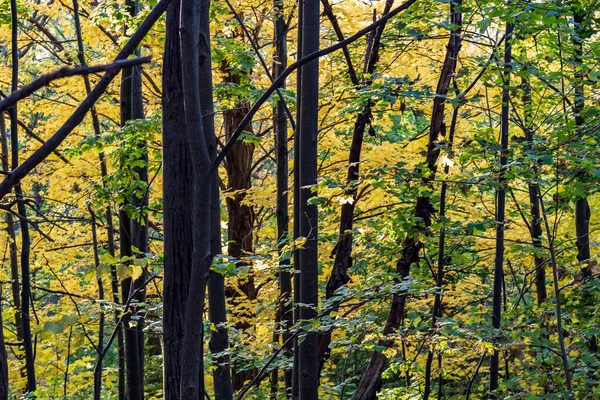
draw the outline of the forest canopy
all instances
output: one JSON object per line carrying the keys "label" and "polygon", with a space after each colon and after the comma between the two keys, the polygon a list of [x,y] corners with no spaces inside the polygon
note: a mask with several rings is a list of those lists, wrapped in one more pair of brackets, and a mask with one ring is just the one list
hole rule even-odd
{"label": "forest canopy", "polygon": [[600,399],[600,266],[600,190],[600,3],[594,0],[96,0],[0,0],[0,399],[176,400],[315,399]]}

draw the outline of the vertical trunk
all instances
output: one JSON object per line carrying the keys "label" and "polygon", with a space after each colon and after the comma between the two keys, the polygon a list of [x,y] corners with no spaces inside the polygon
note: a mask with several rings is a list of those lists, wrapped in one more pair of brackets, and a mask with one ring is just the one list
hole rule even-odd
{"label": "vertical trunk", "polygon": [[[347,273],[352,264],[352,248],[354,215],[357,199],[357,192],[359,184],[359,170],[363,140],[366,128],[371,124],[371,105],[369,100],[363,110],[357,117],[355,121],[349,156],[346,183],[345,195],[352,198],[353,202],[347,202],[342,205],[341,210],[339,237],[334,249],[335,257],[333,268],[326,287],[326,298],[330,299],[334,295],[335,291],[347,284],[350,279]],[[385,28],[385,23],[373,33],[371,51],[366,54],[364,63],[367,67],[365,73],[371,75],[375,71],[375,67],[379,57],[380,42],[382,34]],[[329,352],[332,332],[328,331],[319,335],[318,350],[319,370],[322,370]],[[354,84],[360,84],[363,88],[371,85],[372,79],[363,79],[362,83],[358,82],[357,78],[352,78]],[[387,14],[393,5],[394,0],[387,0],[384,10],[383,15]],[[348,66],[351,77],[355,77],[354,68],[348,58]],[[329,15],[333,15],[329,7]],[[336,22],[332,19],[335,27]]]}
{"label": "vertical trunk", "polygon": [[[211,322],[215,327],[211,332],[209,347],[212,354],[220,354],[226,352],[228,348],[228,330],[226,324],[227,317],[224,278],[222,274],[210,270],[208,284],[208,293],[209,317]],[[200,100],[202,108],[203,124],[208,151],[211,161],[215,159],[217,151],[217,142],[215,133],[212,76],[212,66],[210,54],[210,42],[208,42],[206,54],[200,58],[199,68],[200,77]],[[212,172],[211,181],[212,199],[210,219],[211,251],[213,255],[222,253],[221,234],[221,203],[219,191],[219,182],[218,169]],[[233,394],[229,355],[221,355],[216,357],[213,371],[214,399],[219,400],[233,400]],[[200,14],[200,29],[206,36],[210,31],[210,19],[209,13],[205,12]],[[210,6],[210,0],[201,0],[202,8],[208,10]]]}
{"label": "vertical trunk", "polygon": [[[535,165],[533,169],[534,176],[528,185],[529,198],[530,202],[530,222],[532,243],[534,247],[535,280],[537,300],[537,304],[541,305],[545,302],[547,297],[546,280],[544,261],[540,254],[542,247],[542,221],[540,213],[540,207],[538,195],[538,187],[536,180],[538,172]],[[525,139],[531,156],[535,155],[534,133],[531,128],[533,121],[533,110],[531,88],[529,77],[524,77],[522,82],[523,94],[522,98],[524,107],[523,118]]]}
{"label": "vertical trunk", "polygon": [[[425,166],[430,171],[422,181],[423,186],[430,187],[435,177],[439,155],[438,140],[440,134],[445,130],[444,113],[447,95],[450,83],[455,71],[457,58],[461,45],[462,14],[456,9],[462,5],[462,0],[458,0],[451,3],[452,26],[457,27],[451,33],[447,48],[446,54],[436,89],[436,95],[434,99],[426,155]],[[426,230],[431,224],[431,217],[434,209],[428,196],[421,196],[417,198],[414,215],[421,222],[407,233],[402,243],[402,251],[399,259],[396,264],[396,273],[399,279],[404,279],[409,276],[411,265],[419,261],[418,255],[423,243],[417,240],[418,234],[426,234]],[[375,399],[387,358],[380,352],[374,352],[364,373],[354,396],[355,400]],[[392,298],[391,308],[383,332],[385,339],[379,340],[379,346],[388,348],[393,345],[393,340],[386,337],[399,328],[404,316],[404,311],[406,300],[406,295],[401,293],[395,293]]]}
{"label": "vertical trunk", "polygon": [[[301,73],[302,79],[300,91],[300,115],[298,141],[298,178],[295,183],[300,185],[297,191],[299,195],[298,213],[295,217],[299,223],[299,235],[307,239],[303,247],[299,252],[300,270],[300,286],[299,301],[304,305],[300,309],[300,320],[308,320],[316,317],[316,309],[318,301],[318,212],[316,204],[310,204],[310,200],[317,195],[312,189],[317,185],[317,154],[319,87],[319,62],[317,58],[303,66]],[[317,354],[318,340],[318,332],[310,331],[298,346],[299,356],[298,370],[299,374],[299,400],[318,400],[318,387],[319,383]],[[318,51],[320,36],[320,0],[304,0],[302,14],[302,54],[308,54]]]}
{"label": "vertical trunk", "polygon": [[[279,265],[279,301],[278,320],[283,332],[281,336],[284,344],[290,337],[289,329],[293,324],[293,314],[291,301],[292,291],[292,277],[289,257],[283,257],[282,249],[288,238],[289,223],[288,208],[288,129],[284,103],[279,99],[274,110],[274,124],[276,148],[276,178],[277,182],[276,209],[278,247],[280,256]],[[284,18],[284,0],[273,0],[273,6],[275,17],[275,34],[274,38],[275,46],[275,59],[273,65],[273,75],[276,79],[287,66],[287,28]],[[292,371],[287,369],[283,371],[285,396],[289,397],[292,386]],[[288,358],[292,356],[293,348],[293,343],[285,344],[284,357]],[[285,82],[280,89],[285,90]]]}
{"label": "vertical trunk", "polygon": [[[8,365],[7,354],[6,350],[3,329],[3,325],[2,308],[0,305],[0,400],[8,400],[9,387],[8,372]],[[0,299],[2,296],[2,288],[0,284]]]}
{"label": "vertical trunk", "polygon": [[[21,310],[23,341],[25,353],[25,366],[27,374],[27,392],[34,392],[36,389],[36,384],[33,347],[30,320],[30,301],[31,297],[30,278],[30,244],[31,246],[27,216],[27,212],[23,195],[21,183],[17,183],[14,188],[17,201],[17,207],[19,215],[19,222],[21,230],[21,275],[22,279],[21,296]],[[12,74],[11,91],[14,92],[18,89],[19,58],[18,53],[18,20],[16,0],[11,0],[10,4],[11,10],[11,54]],[[19,166],[18,114],[16,103],[10,108],[11,124],[11,164],[13,170]]]}
{"label": "vertical trunk", "polygon": [[[254,144],[237,141],[226,156],[225,168],[228,176],[228,184],[227,191],[232,193],[226,199],[228,211],[228,255],[237,259],[241,259],[253,253],[253,229],[255,216],[253,206],[243,203],[247,190],[251,188],[252,161],[254,152]],[[237,287],[228,288],[232,309],[235,315],[234,326],[238,331],[249,334],[252,327],[255,316],[253,304],[257,296],[257,292],[254,282],[253,272],[250,270],[247,277],[240,281]],[[223,114],[225,135],[228,141],[250,109],[250,104],[245,102],[236,105],[233,109],[225,110]],[[232,368],[233,390],[237,391],[243,388],[245,382],[253,379],[257,372],[257,369],[242,370],[234,364]],[[226,81],[235,84],[240,84],[241,79],[240,72],[234,72],[230,70],[228,65],[224,63],[221,68],[227,75]],[[246,132],[250,133],[254,132],[250,121],[244,128]]]}
{"label": "vertical trunk", "polygon": [[[574,93],[573,110],[575,117],[575,125],[577,130],[581,130],[584,123],[584,119],[582,113],[585,106],[584,80],[585,74],[583,69],[578,68],[583,62],[583,45],[582,41],[584,16],[582,10],[576,10],[573,17],[574,21],[574,33],[573,37],[574,55],[574,59],[576,70],[574,78]],[[589,228],[590,208],[586,196],[576,200],[575,209],[576,238],[577,250],[577,258],[579,262],[586,265],[582,269],[582,274],[586,280],[592,275],[591,268],[588,264],[590,257]]]}
{"label": "vertical trunk", "polygon": [[[293,239],[296,240],[300,235],[300,220],[298,217],[300,214],[300,185],[299,180],[300,158],[300,137],[302,129],[302,116],[300,111],[302,107],[302,99],[300,95],[302,83],[302,73],[303,67],[297,68],[296,95],[296,130],[294,134],[293,151],[294,160],[293,163],[293,174],[294,178],[293,189]],[[300,250],[294,247],[293,258],[293,266],[294,270],[293,283],[293,314],[294,322],[297,323],[300,318],[300,312],[297,304],[300,303],[300,276],[297,272],[300,268]],[[296,336],[293,342],[292,397],[293,400],[299,399],[299,341]],[[302,0],[298,0],[298,12],[297,51],[296,60],[300,59],[304,56],[303,47],[303,12],[304,8]]]}
{"label": "vertical trunk", "polygon": [[164,242],[163,319],[164,341],[164,380],[163,391],[165,400],[180,400],[181,368],[184,350],[183,343],[185,312],[185,305],[188,297],[191,268],[193,241],[192,234],[193,172],[190,163],[190,151],[187,143],[186,126],[183,117],[185,113],[183,101],[183,90],[181,72],[181,50],[179,46],[179,34],[180,0],[172,1],[167,11],[165,44],[163,70],[163,200]]}
{"label": "vertical trunk", "polygon": [[196,400],[205,397],[203,354],[203,313],[210,266],[212,261],[210,229],[206,229],[211,223],[212,180],[214,176],[207,143],[208,142],[202,119],[202,107],[200,93],[200,63],[210,59],[210,35],[206,24],[200,24],[200,19],[205,13],[209,13],[208,2],[200,3],[194,0],[182,0],[181,5],[180,34],[181,70],[187,139],[193,173],[193,203],[192,236],[193,240],[192,267],[186,306],[183,345],[185,350],[181,366],[181,400]]}
{"label": "vertical trunk", "polygon": [[[503,283],[504,235],[506,195],[506,181],[504,177],[505,167],[507,165],[509,130],[510,74],[512,58],[511,54],[513,25],[509,22],[506,27],[506,32],[504,56],[503,86],[502,93],[501,126],[501,150],[499,168],[499,186],[496,192],[496,251],[494,267],[493,293],[492,308],[492,328],[499,329],[501,325],[501,314]],[[496,398],[493,392],[498,388],[499,370],[499,351],[495,348],[491,356],[490,370],[490,398]]]}
{"label": "vertical trunk", "polygon": [[[126,385],[127,400],[142,400],[144,396],[143,378],[144,368],[144,349],[143,322],[139,314],[132,318],[138,311],[135,304],[145,302],[145,290],[141,289],[136,295],[131,313],[125,316],[123,323],[124,329]],[[133,255],[133,246],[143,253],[147,252],[147,220],[143,211],[144,206],[147,202],[146,196],[135,196],[120,205],[119,215],[120,243],[120,257],[129,257]],[[121,125],[125,126],[128,121],[144,117],[141,83],[141,67],[125,68],[122,72],[120,100],[121,106]],[[132,293],[142,285],[146,277],[144,274],[133,283],[131,278],[124,279],[121,283],[121,297],[126,300]],[[126,0],[125,2],[128,13],[134,17],[137,13],[139,5],[137,0]],[[135,167],[134,174],[139,180],[147,183],[147,167]],[[130,217],[126,209],[131,206],[136,207],[140,212],[140,220]],[[142,160],[147,162],[147,154],[143,151]]]}
{"label": "vertical trunk", "polygon": [[[9,241],[10,261],[11,289],[13,301],[13,306],[15,313],[16,334],[18,341],[23,341],[23,328],[21,314],[20,288],[19,277],[18,251],[16,241],[16,236],[14,224],[14,219],[11,213],[5,213],[6,229]],[[0,136],[2,151],[2,171],[10,171],[9,152],[4,114],[0,112]]]}
{"label": "vertical trunk", "polygon": [[[94,370],[94,400],[101,400],[102,373],[102,361],[101,354],[99,354],[96,368]],[[96,224],[96,218],[91,206],[88,206],[91,218],[92,237],[94,258],[94,264],[97,270],[100,263],[98,248]],[[105,318],[104,311],[102,307],[102,303],[100,303],[99,327],[98,338],[98,348],[100,352],[104,347],[104,326]],[[97,277],[98,292],[99,300],[104,301],[104,288],[102,278],[99,274]]]}
{"label": "vertical trunk", "polygon": [[[591,216],[591,211],[587,197],[583,197],[576,200],[575,209],[575,215],[577,255],[578,261],[583,264],[582,273],[584,279],[590,279],[592,276],[591,256],[590,249],[589,224]],[[575,85],[574,92],[573,111],[575,115],[575,125],[577,130],[581,131],[585,122],[582,115],[585,105],[585,96],[584,87],[585,71],[581,68],[577,68],[574,78]],[[578,67],[583,64],[583,38],[585,33],[583,25],[584,21],[584,10],[576,9],[573,16],[574,22],[574,33],[573,38],[575,67]],[[591,351],[595,353],[598,352],[598,342],[596,336],[591,336],[588,345]],[[586,295],[586,301],[591,301],[591,297]]]}

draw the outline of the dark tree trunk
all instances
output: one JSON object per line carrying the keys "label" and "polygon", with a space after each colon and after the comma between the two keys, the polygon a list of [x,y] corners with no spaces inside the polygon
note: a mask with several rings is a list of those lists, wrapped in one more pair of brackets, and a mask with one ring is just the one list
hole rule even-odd
{"label": "dark tree trunk", "polygon": [[[365,130],[372,123],[371,105],[369,100],[363,110],[357,117],[355,121],[349,156],[345,192],[346,197],[351,197],[353,201],[344,203],[341,208],[340,228],[338,241],[334,249],[335,258],[333,268],[326,287],[326,299],[332,298],[336,290],[344,286],[349,282],[348,271],[352,264],[352,256],[354,212],[356,206],[359,181],[359,171],[362,147]],[[385,27],[385,23],[372,33],[372,49],[366,54],[364,62],[367,67],[366,73],[370,75],[374,72],[379,55],[381,37]],[[319,335],[318,348],[319,371],[321,371],[328,356],[331,339],[332,331],[328,331]],[[351,61],[347,59],[349,74],[355,85],[359,85],[363,88],[371,85],[373,79],[364,79],[359,83],[357,79]],[[387,14],[393,5],[394,0],[387,0],[384,10],[383,15]],[[325,7],[333,24],[337,26],[331,7]],[[342,40],[341,32],[338,27],[338,38]],[[328,1],[323,2],[329,6]]]}
{"label": "dark tree trunk", "polygon": [[[237,141],[228,153],[226,157],[225,167],[228,178],[227,191],[233,193],[225,198],[228,210],[228,255],[237,259],[242,259],[253,253],[253,229],[255,217],[253,206],[243,203],[247,190],[251,188],[251,178],[254,144]],[[249,335],[254,323],[248,322],[255,320],[254,304],[258,294],[255,284],[252,270],[250,270],[247,277],[239,281],[237,287],[230,287],[228,291],[233,315],[233,326],[239,331]],[[223,112],[225,135],[228,141],[250,109],[249,103],[243,103],[232,109]],[[245,382],[252,380],[258,371],[254,368],[242,370],[235,362],[232,366],[232,374],[233,390],[237,391],[243,388]],[[228,66],[224,64],[223,68],[228,74],[227,82],[240,84],[240,76],[228,70]],[[253,132],[251,122],[243,129],[249,133]],[[238,266],[248,264],[242,261]]]}
{"label": "dark tree trunk", "polygon": [[[501,149],[499,169],[499,186],[496,192],[496,251],[494,267],[493,295],[492,308],[492,328],[499,329],[501,325],[502,297],[503,286],[504,238],[506,195],[506,180],[504,177],[505,167],[507,163],[508,150],[509,130],[510,74],[512,58],[511,54],[513,25],[509,22],[506,27],[504,58],[503,87],[502,92],[501,127]],[[499,353],[497,349],[493,350],[490,365],[490,398],[495,398],[494,391],[498,388],[499,370]]]}
{"label": "dark tree trunk", "polygon": [[[586,264],[582,269],[582,273],[585,279],[588,279],[592,274],[590,265],[587,265],[590,259],[589,227],[590,213],[590,208],[588,202],[587,197],[583,197],[576,200],[575,208],[576,240],[578,254],[577,258],[580,263]],[[585,105],[584,79],[585,75],[584,70],[578,69],[575,73],[574,80],[575,84],[574,91],[573,111],[575,115],[575,125],[577,130],[580,130],[584,124],[584,119],[582,115]],[[574,27],[573,43],[574,49],[574,60],[576,68],[583,63],[583,46],[582,39],[584,34],[583,29],[584,16],[582,11],[576,10],[573,15]]]}
{"label": "dark tree trunk", "polygon": [[[145,290],[141,289],[135,294],[135,302],[130,313],[123,319],[125,347],[126,385],[127,400],[143,400],[144,396],[143,376],[144,372],[144,349],[143,322],[138,311],[136,304],[145,302]],[[143,252],[147,251],[147,223],[142,211],[146,199],[135,196],[120,205],[119,216],[120,242],[120,257],[129,257],[133,255],[133,245]],[[137,67],[127,68],[122,71],[121,88],[121,125],[124,126],[130,120],[140,119],[144,117],[141,83],[141,69]],[[145,282],[145,275],[144,274],[134,283],[130,277],[125,279],[121,282],[121,295],[124,301]],[[136,15],[139,6],[136,0],[125,0],[127,11],[132,16]],[[135,171],[136,179],[147,183],[147,167],[137,167]],[[137,207],[141,212],[141,222],[131,217],[126,209],[130,207]],[[147,155],[142,151],[142,157],[147,163]]]}
{"label": "dark tree trunk", "polygon": [[[104,310],[102,307],[102,303],[100,303],[98,342],[97,346],[99,350],[98,358],[96,367],[94,370],[94,400],[100,400],[101,396],[102,378],[102,354],[100,353],[104,347],[104,339],[105,317]],[[92,237],[94,261],[95,268],[98,269],[100,264],[97,235],[96,222],[96,217],[92,208],[88,205],[91,219]],[[99,274],[97,277],[98,293],[99,300],[103,303],[105,299],[104,294],[104,288],[102,278]]]}
{"label": "dark tree trunk", "polygon": [[[215,329],[211,330],[211,336],[209,344],[210,351],[214,354],[220,354],[226,352],[228,348],[228,337],[226,303],[224,280],[223,275],[211,270],[209,274],[208,287],[209,298],[208,296],[209,316],[211,323],[215,325]],[[202,79],[200,81],[200,98],[202,110],[204,132],[206,136],[208,152],[211,160],[215,159],[217,151],[217,143],[214,124],[213,90],[212,79],[212,67],[209,47],[206,55],[200,58],[199,68]],[[233,400],[233,394],[229,355],[215,356],[213,373],[214,399],[219,400]],[[222,253],[221,234],[221,203],[219,191],[219,177],[216,169],[212,174],[211,179],[212,201],[210,219],[211,251],[213,255]],[[205,32],[210,32],[210,23],[209,12],[200,14],[200,31]],[[210,0],[201,0],[202,8],[206,10],[210,7]]]}
{"label": "dark tree trunk", "polygon": [[[0,305],[0,400],[8,400],[9,387],[8,372],[8,362],[3,330],[3,325],[2,308]],[[2,296],[2,289],[0,285],[0,299]],[[3,119],[3,116],[0,116],[0,119]]]}
{"label": "dark tree trunk", "polygon": [[[201,16],[209,13],[208,2],[201,3],[194,0],[182,0],[180,26],[181,70],[187,139],[190,153],[190,159],[193,170],[193,205],[192,234],[193,242],[192,267],[186,306],[183,345],[184,351],[181,367],[181,400],[196,400],[205,397],[203,354],[203,317],[205,301],[205,294],[208,282],[210,266],[212,262],[211,245],[211,224],[212,178],[214,174],[207,144],[209,140],[204,129],[200,91],[200,85],[207,77],[200,75],[200,63],[210,59],[210,35],[207,24],[200,24]],[[206,67],[203,71],[210,71]]]}
{"label": "dark tree trunk", "polygon": [[[462,14],[455,9],[460,6],[461,0],[451,3],[452,26],[458,27],[451,32],[444,61],[440,75],[433,104],[425,164],[429,171],[425,178],[422,178],[422,185],[430,187],[435,177],[439,155],[438,140],[440,134],[445,130],[444,115],[447,94],[456,66],[456,62],[462,39],[461,34]],[[419,259],[419,252],[422,246],[422,241],[416,240],[417,234],[426,234],[431,222],[432,213],[435,211],[428,197],[420,196],[417,200],[414,215],[421,223],[408,232],[402,243],[402,251],[399,259],[396,264],[396,273],[399,279],[404,279],[409,276],[411,265],[417,263]],[[380,352],[374,352],[364,373],[353,398],[357,400],[368,400],[375,399],[387,358]],[[379,340],[379,346],[388,348],[392,346],[394,341],[386,338],[399,328],[403,319],[406,300],[406,295],[401,293],[395,293],[392,298],[391,308],[383,332],[385,339]]]}
{"label": "dark tree trunk", "polygon": [[[30,249],[31,243],[27,218],[27,211],[25,205],[21,183],[17,183],[14,188],[21,231],[21,276],[22,280],[21,291],[21,316],[23,339],[23,345],[25,353],[25,366],[27,374],[27,392],[34,392],[36,389],[36,384],[34,358],[30,320],[30,301],[31,297],[30,276]],[[11,57],[12,71],[11,92],[18,90],[19,57],[18,50],[18,24],[17,5],[16,0],[11,0],[10,4],[11,10]],[[10,108],[11,130],[11,162],[12,170],[16,169],[19,165],[18,115],[16,103]]]}
{"label": "dark tree trunk", "polygon": [[[302,99],[300,95],[302,84],[302,73],[303,67],[297,68],[296,81],[296,130],[294,134],[293,149],[294,162],[293,163],[293,174],[294,178],[293,189],[293,239],[296,240],[300,235],[300,221],[298,217],[300,214],[300,185],[299,180],[300,158],[300,137],[302,128],[301,119]],[[298,273],[300,266],[300,250],[294,247],[293,256],[293,266],[294,270],[293,283],[293,314],[294,322],[297,323],[300,319],[300,311],[297,305],[300,301],[300,277]],[[293,400],[299,400],[299,341],[297,337],[293,341],[292,397]],[[303,1],[298,1],[297,55],[295,59],[299,60],[304,56],[303,45],[303,9],[304,11]]]}
{"label": "dark tree trunk", "polygon": [[[13,216],[10,212],[5,214],[6,228],[9,240],[10,264],[11,288],[13,303],[15,314],[16,336],[18,341],[23,341],[23,328],[21,314],[21,306],[20,291],[19,274],[18,251],[16,240],[16,235]],[[0,137],[2,149],[2,167],[3,171],[10,171],[9,151],[4,113],[0,113]]]}
{"label": "dark tree trunk", "polygon": [[[298,214],[293,217],[299,221],[299,235],[307,239],[303,247],[299,252],[300,270],[300,293],[299,300],[306,306],[300,307],[300,320],[307,320],[317,317],[316,309],[318,301],[318,212],[316,204],[310,204],[310,200],[317,195],[311,190],[317,185],[317,153],[319,89],[319,62],[317,58],[303,66],[301,72],[300,109],[299,133],[296,138],[299,140],[298,169],[299,176],[295,183],[301,186],[296,190],[299,194]],[[319,383],[317,351],[318,343],[318,333],[310,330],[298,347],[299,396],[300,400],[318,400],[318,387]],[[308,54],[319,51],[320,29],[320,0],[307,0],[303,2],[302,19],[302,52]]]}
{"label": "dark tree trunk", "polygon": [[[592,277],[592,271],[590,247],[590,237],[589,226],[591,215],[591,211],[587,197],[583,197],[576,200],[575,209],[575,219],[577,254],[578,261],[583,265],[582,270],[583,278],[587,280]],[[573,111],[575,115],[575,126],[578,131],[582,130],[585,122],[582,114],[585,107],[585,98],[584,85],[585,73],[584,69],[578,68],[575,73],[574,80],[575,84],[574,91]],[[574,21],[574,33],[573,37],[574,55],[575,66],[578,67],[583,64],[583,39],[585,34],[584,25],[585,11],[580,9],[574,11],[573,19]],[[598,353],[598,341],[596,336],[591,336],[589,340],[589,347],[592,352]],[[594,301],[586,293],[586,302]]]}
{"label": "dark tree trunk", "polygon": [[[535,182],[538,174],[538,168],[534,165],[532,170],[534,175],[528,185],[528,189],[530,204],[530,232],[534,249],[535,280],[537,300],[537,304],[541,305],[546,301],[547,295],[545,265],[541,252],[543,250],[542,243],[542,219],[540,213],[540,204],[538,196],[538,186]],[[533,123],[533,107],[530,81],[528,77],[524,77],[522,82],[523,92],[523,97],[522,97],[524,109],[523,116],[525,139],[527,143],[529,153],[533,157],[536,151],[534,143],[534,133],[531,127]]]}
{"label": "dark tree trunk", "polygon": [[[279,266],[279,301],[278,320],[283,332],[281,336],[283,343],[287,342],[290,337],[289,330],[293,324],[292,297],[292,279],[290,259],[283,256],[282,250],[288,238],[289,223],[288,206],[288,128],[285,108],[285,104],[279,99],[274,110],[274,122],[276,153],[276,178],[277,182],[276,209],[278,248],[280,257]],[[274,36],[275,48],[275,59],[273,65],[273,77],[278,77],[287,65],[287,28],[284,18],[284,0],[273,0],[273,6],[275,17],[275,32]],[[292,371],[285,369],[284,374],[284,388],[286,397],[290,397],[292,385]],[[293,351],[293,345],[291,341],[285,345],[284,357],[291,358]],[[280,89],[286,89],[283,83]]]}
{"label": "dark tree trunk", "polygon": [[163,318],[164,342],[164,400],[180,400],[181,368],[184,350],[183,345],[185,310],[188,295],[191,270],[193,240],[192,236],[193,188],[193,173],[190,161],[190,152],[187,141],[183,95],[181,71],[181,53],[179,41],[180,0],[174,0],[167,10],[163,74],[163,198],[164,243]]}

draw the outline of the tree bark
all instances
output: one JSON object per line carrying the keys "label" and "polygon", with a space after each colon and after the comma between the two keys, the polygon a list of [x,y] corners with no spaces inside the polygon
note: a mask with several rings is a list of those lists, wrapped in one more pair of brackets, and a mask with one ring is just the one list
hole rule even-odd
{"label": "tree bark", "polygon": [[[300,320],[307,320],[317,317],[316,309],[318,302],[318,206],[310,201],[316,196],[315,190],[317,182],[317,151],[319,88],[319,64],[318,59],[306,64],[301,70],[300,109],[299,134],[297,134],[299,142],[298,178],[295,183],[301,185],[297,190],[299,194],[298,214],[294,216],[299,222],[299,236],[306,238],[303,248],[299,250],[300,273],[300,287],[299,300],[303,305],[299,311]],[[298,344],[299,400],[317,400],[319,383],[317,351],[318,343],[318,332],[308,331],[304,340]],[[319,50],[320,30],[320,0],[305,0],[303,5],[302,16],[302,51],[309,54]]]}
{"label": "tree bark", "polygon": [[[125,354],[126,388],[127,400],[143,400],[144,396],[143,376],[144,372],[144,346],[143,323],[136,305],[145,302],[145,291],[143,288],[136,292],[134,305],[130,313],[126,315],[123,322],[124,332]],[[119,209],[120,245],[120,257],[133,257],[133,247],[137,247],[144,254],[147,250],[147,223],[143,211],[146,200],[134,195],[131,199],[126,199]],[[128,121],[144,118],[141,82],[141,70],[134,67],[122,69],[120,98],[121,114],[121,126],[124,127]],[[146,280],[144,272],[134,283],[131,278],[123,279],[121,283],[121,297],[126,300]],[[137,0],[126,0],[125,4],[128,13],[132,16],[136,16],[139,5]],[[135,167],[134,174],[138,180],[147,183],[147,167]],[[136,207],[140,212],[140,222],[131,217],[127,209],[132,207]],[[142,161],[147,161],[147,154],[142,150]],[[136,54],[140,50],[135,50]]]}
{"label": "tree bark", "polygon": [[[3,323],[2,308],[0,305],[0,400],[8,400],[9,387],[8,372],[8,362],[3,329],[4,325]],[[0,299],[2,296],[2,289],[0,285]]]}
{"label": "tree bark", "polygon": [[[21,291],[21,316],[23,339],[23,343],[25,354],[25,366],[27,374],[27,386],[26,391],[30,393],[36,391],[36,383],[34,359],[30,321],[30,301],[31,297],[30,274],[30,249],[31,243],[27,218],[27,212],[20,182],[14,186],[15,195],[17,199],[17,208],[19,215],[19,222],[21,230],[21,276],[22,280]],[[15,92],[18,88],[19,61],[18,46],[18,24],[17,5],[16,0],[11,0],[10,4],[11,12],[11,57],[12,71],[11,92]],[[16,103],[10,108],[11,124],[11,162],[13,171],[19,166],[18,116],[17,105]]]}
{"label": "tree bark", "polygon": [[[457,58],[461,45],[462,14],[455,9],[463,2],[459,0],[451,3],[452,25],[457,28],[451,32],[444,61],[436,89],[436,95],[434,99],[426,154],[425,165],[429,172],[421,180],[423,186],[430,187],[432,182],[435,178],[439,156],[438,139],[445,129],[444,114],[446,99],[450,83],[455,71]],[[409,231],[402,242],[402,251],[399,259],[396,264],[396,273],[399,279],[403,280],[409,276],[411,265],[419,262],[419,252],[422,247],[422,242],[417,239],[418,235],[428,234],[428,228],[431,224],[432,213],[435,211],[428,196],[418,196],[416,203],[414,217],[421,222]],[[387,358],[380,352],[374,352],[363,375],[353,398],[355,400],[371,400],[375,399]],[[398,329],[404,317],[404,312],[406,301],[406,294],[396,292],[392,297],[391,308],[383,331],[384,339],[380,340],[378,345],[387,348],[392,347],[394,340],[387,337]]]}
{"label": "tree bark", "polygon": [[190,150],[188,146],[184,116],[183,91],[181,72],[181,51],[179,43],[180,0],[174,0],[167,11],[163,72],[163,198],[164,243],[163,318],[164,342],[164,386],[163,390],[165,400],[180,400],[181,368],[184,349],[183,344],[185,313],[185,307],[188,295],[191,269],[193,241],[192,232],[193,192],[193,173],[190,161]]}
{"label": "tree bark", "polygon": [[[283,354],[287,359],[293,355],[293,343],[287,341],[290,337],[290,329],[293,324],[292,295],[292,279],[290,258],[283,255],[283,247],[287,243],[289,230],[288,199],[288,128],[286,116],[285,104],[279,98],[274,109],[274,122],[276,153],[276,205],[277,235],[279,255],[279,304],[277,320],[283,333],[281,337],[285,347]],[[275,58],[273,64],[273,76],[278,77],[287,65],[287,27],[284,17],[284,0],[273,0],[273,8],[275,16],[275,30],[274,34],[275,50]],[[287,399],[291,394],[292,382],[292,371],[287,369],[283,371],[284,381],[284,391]],[[285,90],[285,83],[280,87]]]}
{"label": "tree bark", "polygon": [[[507,164],[509,133],[510,72],[511,70],[510,64],[512,61],[511,44],[513,28],[512,23],[508,23],[506,27],[506,34],[504,54],[504,70],[502,74],[503,78],[501,119],[501,150],[499,168],[499,186],[496,192],[496,238],[493,289],[492,312],[492,327],[499,330],[501,323],[503,280],[504,272],[503,268],[504,258],[504,236],[506,196],[506,179],[504,178],[505,168]],[[499,351],[494,349],[492,355],[490,365],[490,393],[489,398],[496,398],[494,391],[498,388],[499,370]]]}

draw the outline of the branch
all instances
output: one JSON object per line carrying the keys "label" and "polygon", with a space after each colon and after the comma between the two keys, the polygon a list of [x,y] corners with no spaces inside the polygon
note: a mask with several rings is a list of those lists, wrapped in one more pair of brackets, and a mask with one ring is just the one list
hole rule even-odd
{"label": "branch", "polygon": [[0,112],[5,110],[18,101],[27,97],[43,87],[48,86],[52,81],[66,77],[81,75],[87,75],[99,72],[117,72],[124,68],[130,67],[150,62],[151,57],[147,56],[133,59],[117,60],[110,64],[94,66],[85,66],[72,68],[64,67],[50,73],[43,75],[31,83],[13,92],[7,97],[0,101]]}
{"label": "branch", "polygon": [[[329,47],[312,53],[295,62],[283,71],[266,91],[261,96],[242,120],[229,140],[215,159],[211,168],[216,169],[239,138],[244,129],[254,116],[258,110],[281,85],[293,71],[313,60],[331,53],[348,45],[387,22],[387,21],[408,8],[418,0],[409,0],[407,1],[372,24],[359,31],[346,39],[335,44]],[[0,185],[0,196],[2,196],[2,185]]]}
{"label": "branch", "polygon": [[[92,91],[84,100],[60,129],[26,160],[17,168],[12,171],[0,184],[0,199],[7,195],[15,185],[19,183],[25,176],[47,158],[83,120],[86,114],[105,91],[119,71],[113,68],[107,71]],[[131,38],[118,54],[114,61],[124,60],[131,55],[154,24],[166,10],[171,0],[160,0],[155,7],[148,15]]]}

